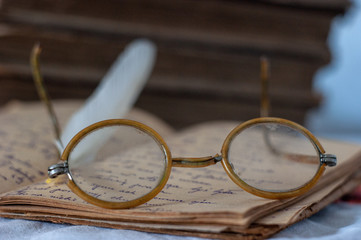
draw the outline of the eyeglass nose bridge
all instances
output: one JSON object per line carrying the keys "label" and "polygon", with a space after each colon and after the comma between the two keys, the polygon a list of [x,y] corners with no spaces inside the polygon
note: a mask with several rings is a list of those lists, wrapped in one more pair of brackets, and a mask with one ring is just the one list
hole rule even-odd
{"label": "eyeglass nose bridge", "polygon": [[215,154],[217,155],[204,157],[198,158],[181,158],[183,157],[177,158],[172,158],[172,166],[175,167],[179,167],[198,168],[205,167],[216,164],[218,162],[222,161],[222,156],[218,154]]}

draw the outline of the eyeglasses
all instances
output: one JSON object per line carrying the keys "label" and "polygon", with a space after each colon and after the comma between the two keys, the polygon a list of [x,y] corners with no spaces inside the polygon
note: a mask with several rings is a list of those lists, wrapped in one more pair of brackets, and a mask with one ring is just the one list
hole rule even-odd
{"label": "eyeglasses", "polygon": [[[62,162],[49,167],[49,177],[53,178],[66,173],[69,179],[68,186],[73,192],[89,203],[102,207],[118,209],[138,206],[154,198],[165,186],[170,176],[172,167],[188,167],[193,168],[206,167],[221,162],[224,169],[233,182],[249,193],[265,198],[278,199],[294,197],[304,193],[314,186],[322,175],[326,166],[336,166],[336,156],[327,154],[317,139],[305,128],[291,121],[279,118],[262,117],[244,122],[233,129],[224,140],[220,153],[210,156],[198,158],[173,158],[167,144],[157,132],[148,126],[135,121],[123,119],[114,119],[102,121],[89,126],[77,133],[67,145],[61,156]],[[268,95],[263,91],[262,98],[262,115],[268,115]],[[35,53],[33,63],[35,73],[39,71]],[[34,74],[34,79],[41,85],[40,74]],[[263,86],[265,86],[267,76],[262,69]],[[265,69],[267,62],[263,61],[261,65]],[[254,177],[262,175],[262,180]]]}

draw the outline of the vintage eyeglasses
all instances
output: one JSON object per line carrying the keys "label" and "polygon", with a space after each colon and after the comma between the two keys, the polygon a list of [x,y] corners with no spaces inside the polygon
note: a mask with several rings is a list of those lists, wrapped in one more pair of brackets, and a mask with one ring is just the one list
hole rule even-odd
{"label": "vintage eyeglasses", "polygon": [[[261,118],[250,120],[239,125],[230,132],[224,141],[220,153],[212,156],[197,158],[173,158],[168,146],[159,134],[151,128],[139,122],[123,119],[114,119],[102,121],[87,127],[74,136],[61,155],[61,162],[49,167],[48,172],[50,179],[62,174],[67,174],[69,188],[84,200],[100,207],[117,209],[134,207],[142,204],[152,199],[164,188],[170,175],[172,167],[185,167],[196,168],[209,166],[220,162],[228,175],[238,186],[252,194],[265,198],[278,199],[294,197],[304,193],[314,186],[324,172],[326,166],[336,166],[336,156],[327,154],[317,139],[305,128],[291,121],[279,118],[265,117],[268,115],[269,103],[267,93],[268,61],[262,57],[261,62],[262,96],[261,101]],[[35,47],[32,56],[33,75],[41,98],[46,104],[53,121],[58,138],[60,132],[54,112],[42,82],[38,62],[39,48]],[[255,171],[262,170],[262,181],[254,180]],[[99,141],[96,148],[87,146],[97,141],[107,138],[106,142]]]}

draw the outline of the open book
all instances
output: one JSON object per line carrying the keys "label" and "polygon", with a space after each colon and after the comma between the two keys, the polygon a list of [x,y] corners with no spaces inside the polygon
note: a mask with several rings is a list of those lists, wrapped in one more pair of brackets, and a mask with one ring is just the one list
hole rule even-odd
{"label": "open book", "polygon": [[[245,192],[230,180],[221,165],[217,164],[204,168],[174,168],[164,189],[152,200],[135,208],[119,210],[104,209],[87,203],[72,192],[66,184],[66,177],[61,176],[51,181],[47,180],[47,167],[58,162],[59,157],[54,142],[53,130],[44,106],[39,103],[15,103],[9,104],[0,111],[0,216],[4,217],[42,220],[60,223],[82,224],[106,227],[193,236],[228,239],[236,238],[259,239],[268,237],[294,223],[313,214],[328,204],[356,187],[361,181],[361,146],[352,144],[320,139],[323,146],[338,157],[337,167],[327,169],[315,187],[305,194],[291,199],[277,200],[264,199]],[[235,122],[212,122],[201,124],[176,132],[156,117],[139,110],[132,110],[126,118],[140,121],[152,127],[162,135],[170,147],[173,156],[203,156],[218,152],[227,134],[239,123]],[[60,124],[63,125],[70,116],[82,103],[74,101],[64,101],[55,103],[55,109],[58,114]],[[139,166],[140,171],[147,171]]]}

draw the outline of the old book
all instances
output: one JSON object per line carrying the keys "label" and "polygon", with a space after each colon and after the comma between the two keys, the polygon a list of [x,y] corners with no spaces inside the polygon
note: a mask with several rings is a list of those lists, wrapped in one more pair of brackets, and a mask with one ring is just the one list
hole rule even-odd
{"label": "old book", "polygon": [[[35,42],[41,42],[44,49],[43,68],[44,75],[48,81],[49,90],[53,98],[86,98],[96,86],[110,64],[129,41],[135,38],[144,37],[152,40],[158,47],[158,57],[154,71],[137,104],[141,108],[155,113],[170,122],[174,127],[181,128],[191,124],[217,119],[221,116],[230,120],[246,120],[257,116],[259,89],[258,80],[258,58],[265,54],[270,56],[272,64],[272,83],[269,88],[273,101],[273,114],[298,122],[303,122],[306,112],[319,104],[322,97],[312,91],[312,79],[316,71],[331,59],[326,42],[331,21],[335,16],[344,14],[348,0],[318,1],[301,0],[243,1],[223,0],[201,1],[167,0],[80,1],[64,0],[60,2],[44,0],[4,0],[0,8],[0,17],[2,24],[0,42],[0,81],[1,85],[0,104],[4,104],[11,99],[36,100],[38,96],[32,91],[28,63],[28,53]],[[179,106],[175,112],[174,105]]]}
{"label": "old book", "polygon": [[[268,237],[293,223],[313,214],[328,204],[354,188],[361,182],[360,172],[361,162],[361,146],[352,144],[321,139],[321,143],[327,151],[336,154],[338,158],[338,165],[334,168],[328,168],[317,184],[308,193],[290,199],[273,200],[257,197],[242,190],[230,180],[222,167],[218,164],[203,168],[173,168],[170,178],[162,191],[150,201],[135,208],[119,210],[105,209],[89,204],[70,191],[66,184],[66,177],[47,182],[47,167],[58,162],[59,158],[53,140],[51,125],[44,108],[38,103],[12,103],[0,111],[0,134],[1,138],[0,159],[0,216],[12,218],[20,218],[49,221],[61,223],[82,224],[106,227],[138,230],[143,231],[214,238],[233,239],[259,239]],[[128,118],[140,121],[152,127],[162,135],[170,147],[174,156],[202,156],[218,153],[226,134],[239,123],[222,121],[204,123],[176,132],[156,117],[138,110],[135,110],[129,114]],[[80,102],[70,101],[55,103],[60,122],[63,126],[72,112],[80,106]],[[139,162],[137,166],[140,175],[145,176],[148,169]],[[102,194],[100,185],[94,186],[94,194]]]}

